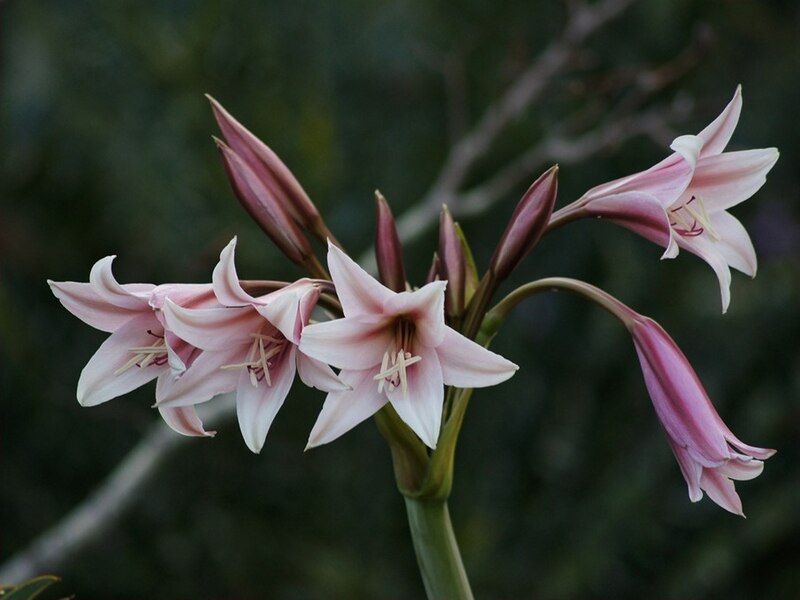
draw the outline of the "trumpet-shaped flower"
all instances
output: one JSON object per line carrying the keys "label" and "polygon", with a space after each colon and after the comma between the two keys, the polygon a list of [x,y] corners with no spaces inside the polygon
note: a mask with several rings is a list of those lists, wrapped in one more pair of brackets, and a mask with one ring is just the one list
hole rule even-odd
{"label": "trumpet-shaped flower", "polygon": [[[181,377],[200,354],[199,350],[176,336],[165,327],[161,309],[167,300],[186,306],[202,306],[215,303],[211,284],[168,284],[157,286],[150,284],[119,284],[112,273],[113,255],[97,261],[91,270],[88,283],[47,281],[53,293],[70,312],[94,328],[111,333],[110,337],[103,343],[82,371],[77,388],[77,399],[82,406],[95,406],[131,391],[157,378],[157,394],[170,387],[177,378]],[[193,407],[160,408],[160,413],[169,426],[181,434],[195,436],[210,436],[214,433],[205,431]]]}
{"label": "trumpet-shaped flower", "polygon": [[168,326],[177,336],[203,351],[183,378],[179,379],[159,399],[158,405],[165,407],[189,406],[209,400],[219,394],[235,390],[238,420],[244,440],[252,452],[260,452],[272,422],[288,394],[297,373],[306,385],[327,391],[348,389],[329,367],[297,350],[303,328],[307,323],[320,295],[320,288],[310,280],[301,280],[278,291],[259,297],[252,297],[240,285],[234,262],[235,238],[222,252],[213,276],[214,291],[222,307],[192,309],[168,300],[163,311]]}
{"label": "trumpet-shaped flower", "polygon": [[685,356],[666,332],[651,319],[636,314],[629,325],[642,369],[647,389],[687,485],[691,502],[700,501],[704,490],[713,501],[730,512],[743,516],[742,504],[734,485],[734,480],[747,480],[757,477],[763,469],[763,461],[774,454],[774,450],[750,446],[740,441],[724,423],[712,404],[705,390]]}
{"label": "trumpet-shaped flower", "polygon": [[518,368],[515,364],[475,343],[446,325],[444,318],[444,292],[447,281],[434,281],[415,291],[396,293],[380,284],[333,244],[329,244],[328,263],[345,318],[310,325],[303,330],[299,347],[301,351],[325,363],[341,369],[340,378],[352,389],[329,393],[309,439],[308,446],[313,447],[330,442],[366,419],[390,402],[402,420],[432,449],[436,446],[442,416],[444,384],[465,388],[492,386],[510,378]]}
{"label": "trumpet-shaped flower", "polygon": [[681,247],[697,255],[710,265],[719,279],[723,313],[730,304],[730,266],[754,278],[757,268],[756,255],[747,231],[727,210],[748,199],[759,190],[779,155],[776,148],[724,152],[738,122],[742,106],[741,87],[737,87],[733,98],[719,116],[696,136],[687,135],[677,138],[671,146],[673,154],[646,171],[607,183],[590,190],[576,205],[591,215],[608,218],[667,248],[662,258],[674,258]]}

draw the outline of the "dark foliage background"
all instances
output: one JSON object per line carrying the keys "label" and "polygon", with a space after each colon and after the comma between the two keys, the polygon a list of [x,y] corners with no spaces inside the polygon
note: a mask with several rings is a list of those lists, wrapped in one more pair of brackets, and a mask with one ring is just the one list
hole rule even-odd
{"label": "dark foliage background", "polygon": [[[232,200],[210,137],[215,128],[203,92],[211,92],[276,149],[294,169],[348,248],[361,252],[372,241],[372,189],[379,186],[399,212],[416,202],[435,176],[448,145],[443,78],[426,57],[439,54],[462,60],[469,120],[474,120],[564,22],[560,2],[430,2],[198,0],[153,1],[41,0],[0,3],[0,337],[0,559],[7,558],[78,503],[136,443],[154,416],[151,387],[91,410],[78,407],[73,392],[81,368],[103,337],[64,312],[46,288],[45,278],[85,280],[95,259],[117,253],[121,281],[206,281],[222,246],[238,233],[240,272],[249,277],[289,278],[297,275]],[[552,296],[530,302],[512,318],[496,348],[524,367],[510,383],[475,395],[460,444],[452,513],[477,596],[484,598],[701,598],[796,598],[800,592],[800,365],[798,179],[800,80],[800,12],[795,1],[644,1],[591,42],[584,74],[665,61],[682,49],[699,26],[713,30],[713,44],[702,63],[664,98],[690,93],[698,103],[684,131],[695,132],[724,106],[739,81],[744,85],[745,108],[734,147],[779,146],[782,156],[763,191],[734,212],[749,226],[761,260],[756,281],[735,275],[730,313],[720,317],[717,283],[709,267],[690,255],[659,263],[659,249],[609,224],[577,223],[548,238],[515,276],[515,282],[557,273],[597,283],[666,325],[694,363],[724,418],[745,441],[780,449],[759,480],[739,485],[749,519],[735,518],[706,500],[694,506],[655,420],[628,337],[610,317],[572,297]],[[235,424],[227,424],[214,441],[194,441],[169,460],[120,523],[64,567],[62,589],[89,598],[408,598],[422,595],[400,497],[393,488],[388,452],[371,422],[326,448],[303,454],[305,438],[323,398],[296,387],[259,457],[247,452]],[[594,101],[591,87],[579,92],[580,72],[571,74],[511,129],[475,176],[506,161],[574,104]],[[561,172],[562,203],[601,181],[649,166],[665,151],[641,138]],[[463,223],[484,265],[516,199],[516,192],[489,214]],[[430,232],[407,253],[413,275],[420,279],[436,240]]]}

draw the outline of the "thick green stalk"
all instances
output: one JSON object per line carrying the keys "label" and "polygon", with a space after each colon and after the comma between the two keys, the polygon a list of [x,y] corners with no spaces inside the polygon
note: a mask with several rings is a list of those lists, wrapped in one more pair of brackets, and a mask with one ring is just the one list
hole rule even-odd
{"label": "thick green stalk", "polygon": [[415,552],[425,588],[429,600],[472,600],[473,596],[461,558],[453,530],[446,501],[428,501],[405,497],[406,508]]}

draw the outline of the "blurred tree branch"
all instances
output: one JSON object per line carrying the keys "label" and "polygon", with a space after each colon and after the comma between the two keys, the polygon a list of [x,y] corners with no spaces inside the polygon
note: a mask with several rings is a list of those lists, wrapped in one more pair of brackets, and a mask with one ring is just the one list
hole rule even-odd
{"label": "blurred tree branch", "polygon": [[[568,3],[568,21],[561,35],[543,50],[496,102],[487,109],[474,127],[453,144],[436,179],[419,204],[408,210],[399,220],[400,235],[404,243],[419,236],[436,221],[441,203],[447,203],[457,215],[475,215],[483,213],[548,162],[577,163],[636,136],[647,135],[661,142],[669,134],[669,122],[682,118],[688,111],[687,104],[678,102],[645,110],[641,108],[645,101],[682,77],[699,60],[697,51],[685,50],[674,60],[653,69],[642,69],[629,73],[631,89],[626,100],[603,121],[573,132],[583,116],[572,115],[490,178],[466,191],[460,191],[475,164],[486,155],[500,134],[540,96],[556,76],[566,69],[582,43],[621,14],[635,0],[604,0],[591,4],[576,0]],[[91,495],[57,523],[0,566],[0,581],[7,583],[22,581],[42,572],[55,570],[110,527],[140,496],[140,490],[170,455],[187,444],[190,439],[177,435],[161,422],[155,424]],[[207,405],[203,418],[215,426],[234,417],[234,409],[230,400],[218,399]],[[454,79],[445,83],[452,88],[459,88],[459,65],[442,65]],[[374,258],[371,251],[359,257],[362,264],[373,266]],[[451,131],[460,129],[462,124],[451,122]]]}
{"label": "blurred tree branch", "polygon": [[[0,568],[0,582],[6,584],[17,583],[48,571],[58,570],[62,564],[103,533],[133,504],[140,498],[139,491],[173,452],[187,444],[192,438],[180,436],[159,420],[123,459],[93,493],[53,526],[31,542],[28,547],[5,562]],[[215,423],[234,415],[232,398],[221,397],[206,405],[207,409],[201,413],[203,420]]]}

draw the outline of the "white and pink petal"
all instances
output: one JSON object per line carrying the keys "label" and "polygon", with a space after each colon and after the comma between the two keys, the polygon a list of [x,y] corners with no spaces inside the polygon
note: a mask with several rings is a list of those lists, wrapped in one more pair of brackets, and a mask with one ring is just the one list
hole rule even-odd
{"label": "white and pink petal", "polygon": [[310,434],[306,449],[326,444],[336,439],[373,415],[385,405],[388,400],[385,394],[377,390],[377,384],[374,380],[375,369],[342,371],[339,376],[342,381],[352,389],[349,390],[329,393]]}
{"label": "white and pink petal", "polygon": [[442,371],[444,384],[464,388],[474,388],[492,386],[503,382],[510,378],[519,369],[517,365],[460,334],[450,327],[446,327],[443,342],[435,348]]}

